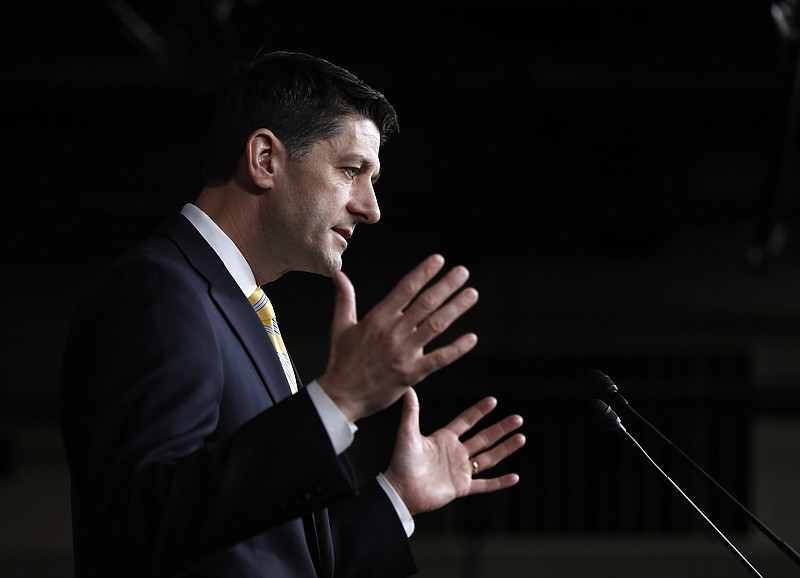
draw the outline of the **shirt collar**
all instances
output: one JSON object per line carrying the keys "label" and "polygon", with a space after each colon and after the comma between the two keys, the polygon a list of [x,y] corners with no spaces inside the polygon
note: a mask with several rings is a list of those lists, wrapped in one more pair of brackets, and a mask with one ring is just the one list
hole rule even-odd
{"label": "shirt collar", "polygon": [[252,294],[257,285],[252,270],[243,255],[235,244],[209,216],[194,204],[188,203],[181,209],[181,214],[186,217],[221,259],[224,265],[246,297]]}

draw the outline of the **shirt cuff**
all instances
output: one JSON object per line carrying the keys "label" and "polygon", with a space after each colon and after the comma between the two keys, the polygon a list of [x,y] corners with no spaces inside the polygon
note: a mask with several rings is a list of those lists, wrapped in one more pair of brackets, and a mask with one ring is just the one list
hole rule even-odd
{"label": "shirt cuff", "polygon": [[359,428],[348,420],[315,380],[308,384],[305,388],[321,419],[337,455],[341,454],[353,443],[355,434]]}
{"label": "shirt cuff", "polygon": [[392,485],[382,474],[378,474],[377,481],[387,495],[395,509],[405,531],[407,537],[411,537],[415,529],[415,524],[412,516],[402,499]]}
{"label": "shirt cuff", "polygon": [[[316,381],[311,381],[305,388],[321,419],[337,455],[341,454],[353,443],[355,434],[358,429],[356,425],[348,421],[344,415]],[[395,510],[407,536],[411,537],[415,529],[415,525],[412,515],[400,496],[383,474],[378,474],[377,481],[389,499]]]}

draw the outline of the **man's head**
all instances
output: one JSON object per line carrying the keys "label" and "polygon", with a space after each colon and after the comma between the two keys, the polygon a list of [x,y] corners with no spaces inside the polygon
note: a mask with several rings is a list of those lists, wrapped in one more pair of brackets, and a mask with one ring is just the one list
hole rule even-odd
{"label": "man's head", "polygon": [[210,132],[203,189],[196,203],[232,238],[248,262],[259,284],[274,280],[290,270],[330,275],[342,268],[342,256],[358,223],[375,223],[381,217],[374,187],[380,173],[379,150],[398,125],[395,111],[382,94],[369,87],[347,71],[324,60],[303,54],[279,52],[263,55],[240,72],[221,105]]}
{"label": "man's head", "polygon": [[301,53],[287,52],[270,52],[262,55],[240,68],[228,89],[210,126],[202,178],[203,186],[222,184],[233,177],[249,136],[258,128],[267,128],[280,138],[293,160],[301,159],[316,142],[333,138],[339,134],[344,119],[353,117],[371,120],[378,128],[382,145],[398,128],[397,116],[393,107],[381,93],[369,87],[348,71],[320,58]]}

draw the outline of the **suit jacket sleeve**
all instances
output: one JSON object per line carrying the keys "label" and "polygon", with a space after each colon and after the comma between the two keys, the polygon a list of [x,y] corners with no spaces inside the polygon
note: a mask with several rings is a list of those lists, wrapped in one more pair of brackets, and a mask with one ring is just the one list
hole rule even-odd
{"label": "suit jacket sleeve", "polygon": [[412,552],[404,529],[395,509],[377,481],[373,480],[361,488],[358,496],[350,496],[331,506],[330,513],[334,544],[336,576],[380,576],[386,578],[411,576],[417,572]]}
{"label": "suit jacket sleeve", "polygon": [[62,394],[65,442],[73,478],[73,516],[82,540],[87,535],[108,566],[131,569],[140,575],[177,575],[190,570],[209,556],[248,537],[322,507],[352,493],[354,478],[345,459],[335,455],[323,426],[307,395],[301,393],[274,404],[230,326],[208,297],[209,289],[168,260],[153,256],[133,259],[112,271],[75,322],[66,353]]}

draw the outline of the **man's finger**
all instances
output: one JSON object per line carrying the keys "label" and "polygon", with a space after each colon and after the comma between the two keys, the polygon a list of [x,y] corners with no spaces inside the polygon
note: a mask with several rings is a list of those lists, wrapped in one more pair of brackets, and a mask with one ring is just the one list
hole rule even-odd
{"label": "man's finger", "polygon": [[439,335],[443,333],[462,315],[474,306],[478,301],[478,292],[473,288],[466,288],[448,303],[427,317],[418,325],[416,330],[413,335],[413,339],[418,347],[423,347]]}
{"label": "man's finger", "polygon": [[413,301],[426,284],[432,280],[441,270],[444,264],[444,258],[438,254],[434,254],[424,260],[402,278],[385,298],[374,307],[370,314],[389,315],[399,314]]}
{"label": "man's finger", "polygon": [[457,292],[469,280],[469,272],[464,266],[456,266],[434,284],[419,295],[414,300],[404,311],[403,322],[407,327],[408,332],[412,330],[434,315],[446,301]]}
{"label": "man's finger", "polygon": [[476,456],[471,455],[478,464],[478,471],[484,471],[489,470],[520,449],[526,444],[525,435],[517,433],[491,449]]}
{"label": "man's finger", "polygon": [[415,379],[414,383],[418,383],[431,374],[451,364],[463,356],[474,348],[478,341],[477,335],[473,333],[468,333],[460,337],[448,345],[439,348],[425,354],[416,364]]}
{"label": "man's finger", "polygon": [[398,429],[398,433],[408,436],[419,435],[419,401],[416,393],[413,388],[409,388],[404,395],[401,417]]}
{"label": "man's finger", "polygon": [[476,425],[480,420],[491,412],[497,405],[497,399],[491,396],[487,396],[463,411],[443,428],[451,431],[458,437],[460,437]]}
{"label": "man's finger", "polygon": [[521,416],[516,414],[508,416],[502,420],[482,430],[463,443],[469,454],[474,455],[491,447],[501,439],[522,426],[523,420]]}
{"label": "man's finger", "polygon": [[501,490],[506,489],[515,485],[519,482],[519,476],[516,474],[508,474],[495,478],[490,478],[486,479],[480,478],[473,478],[470,488],[467,495],[495,492]]}
{"label": "man's finger", "polygon": [[331,276],[335,287],[335,297],[333,317],[331,327],[331,332],[334,337],[357,322],[356,298],[354,286],[347,276],[341,271],[337,271]]}

